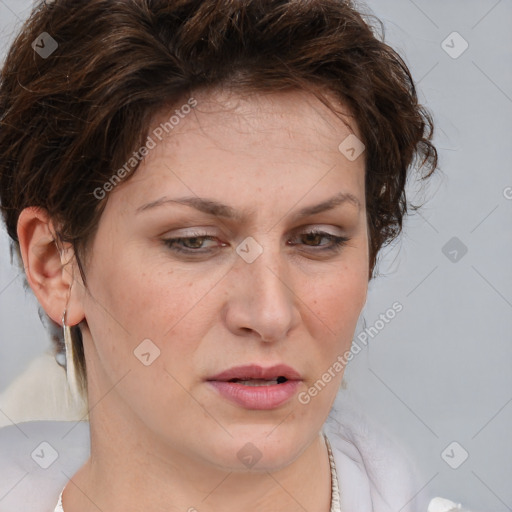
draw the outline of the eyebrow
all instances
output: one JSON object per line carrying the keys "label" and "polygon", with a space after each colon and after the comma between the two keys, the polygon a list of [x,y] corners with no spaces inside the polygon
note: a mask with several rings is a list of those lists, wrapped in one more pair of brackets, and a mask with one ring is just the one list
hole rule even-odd
{"label": "eyebrow", "polygon": [[[204,213],[214,216],[237,221],[244,221],[244,214],[227,205],[211,199],[194,196],[190,196],[170,199],[165,196],[137,208],[136,213],[139,213],[165,205],[172,204],[180,204],[192,207]],[[312,215],[331,210],[340,205],[348,203],[354,205],[359,211],[361,208],[361,204],[359,200],[355,195],[345,192],[341,192],[322,202],[315,205],[304,207],[295,214],[296,217],[301,218]]]}

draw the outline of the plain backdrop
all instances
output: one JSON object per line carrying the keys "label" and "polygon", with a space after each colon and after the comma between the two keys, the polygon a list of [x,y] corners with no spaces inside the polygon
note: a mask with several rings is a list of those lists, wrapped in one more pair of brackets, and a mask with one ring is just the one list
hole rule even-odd
{"label": "plain backdrop", "polygon": [[[386,41],[404,57],[416,81],[420,101],[432,111],[437,129],[435,141],[440,153],[440,171],[427,188],[409,187],[410,198],[426,204],[420,212],[407,218],[401,241],[383,251],[379,265],[381,276],[372,282],[360,329],[375,327],[367,345],[354,357],[345,374],[348,386],[366,411],[404,443],[424,473],[424,488],[420,491],[448,497],[478,511],[512,511],[512,333],[512,30],[512,0],[373,0],[365,3],[385,24]],[[3,225],[0,234],[0,392],[33,358],[49,347],[48,337],[39,320],[34,297],[23,290],[21,275],[10,265],[7,237]],[[0,0],[0,58],[32,5],[26,0]],[[382,327],[377,321],[398,300],[404,309]]]}

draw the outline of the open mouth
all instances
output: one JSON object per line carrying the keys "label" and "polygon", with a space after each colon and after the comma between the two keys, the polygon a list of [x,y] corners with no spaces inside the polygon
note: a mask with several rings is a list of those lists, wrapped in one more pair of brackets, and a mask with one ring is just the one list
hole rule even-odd
{"label": "open mouth", "polygon": [[236,383],[241,384],[247,386],[269,386],[273,385],[282,384],[288,380],[285,376],[280,376],[275,379],[271,380],[263,379],[244,379],[234,378],[229,380],[228,382]]}
{"label": "open mouth", "polygon": [[298,370],[284,363],[276,364],[266,367],[262,365],[253,363],[232,367],[208,378],[207,382],[223,397],[239,406],[249,410],[272,410],[290,401],[297,392],[303,381],[302,377]]}
{"label": "open mouth", "polygon": [[249,410],[270,410],[279,407],[289,401],[296,394],[303,379],[299,372],[288,366],[281,364],[267,369],[257,365],[247,365],[229,369],[208,379],[208,383],[223,397],[243,408]]}

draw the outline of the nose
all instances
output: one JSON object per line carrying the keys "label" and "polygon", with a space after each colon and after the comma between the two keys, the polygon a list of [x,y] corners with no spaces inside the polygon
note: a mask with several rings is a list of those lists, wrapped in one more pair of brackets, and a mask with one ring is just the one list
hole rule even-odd
{"label": "nose", "polygon": [[[224,317],[229,330],[239,336],[252,336],[266,342],[275,342],[286,338],[289,334],[300,322],[300,312],[298,308],[300,299],[294,287],[293,279],[285,256],[280,248],[271,248],[268,243],[266,246],[261,245],[263,252],[251,262],[242,256],[238,257],[233,266],[228,284],[228,299],[225,305]],[[253,240],[251,250],[255,250]]]}

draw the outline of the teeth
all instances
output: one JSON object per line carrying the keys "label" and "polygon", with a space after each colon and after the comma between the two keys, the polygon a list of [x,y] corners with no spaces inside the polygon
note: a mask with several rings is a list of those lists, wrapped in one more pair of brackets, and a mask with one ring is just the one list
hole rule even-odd
{"label": "teeth", "polygon": [[248,386],[267,386],[279,384],[277,380],[241,380],[236,383],[242,384]]}

